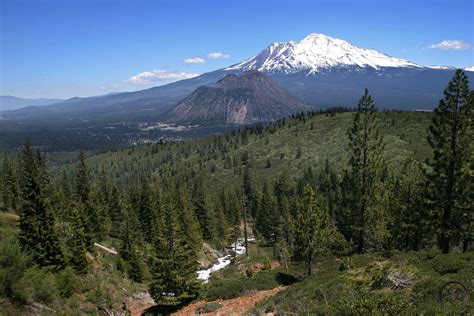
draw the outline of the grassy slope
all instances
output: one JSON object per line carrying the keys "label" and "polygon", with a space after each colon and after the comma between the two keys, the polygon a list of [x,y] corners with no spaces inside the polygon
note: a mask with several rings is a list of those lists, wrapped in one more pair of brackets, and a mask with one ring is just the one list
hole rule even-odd
{"label": "grassy slope", "polygon": [[[286,289],[258,304],[249,314],[260,315],[267,312],[275,312],[279,315],[354,315],[376,315],[455,314],[467,314],[474,309],[474,300],[472,300],[472,291],[474,284],[474,253],[459,254],[454,253],[446,255],[433,251],[409,252],[394,252],[390,254],[371,253],[342,258],[333,257],[317,258],[312,276],[308,278],[304,277],[305,267],[302,263],[292,263],[287,270],[282,266],[248,275],[244,271],[256,264],[264,265],[271,256],[271,248],[252,244],[249,259],[242,255],[238,257],[235,263],[216,273],[212,276],[203,296],[206,300],[228,299],[276,287],[291,279],[290,275],[301,281],[290,285]],[[459,281],[471,291],[471,300],[455,299],[446,296],[442,304],[438,299],[443,285],[451,281]],[[392,280],[405,280],[407,282],[397,288]]]}
{"label": "grassy slope", "polygon": [[[227,156],[238,158],[247,151],[253,160],[254,172],[257,180],[274,179],[283,174],[293,177],[299,175],[308,167],[319,168],[327,158],[339,169],[345,166],[348,160],[347,141],[347,131],[351,124],[353,113],[343,113],[335,116],[319,115],[305,121],[288,120],[284,127],[277,126],[275,133],[270,133],[271,126],[267,126],[264,133],[260,135],[250,134],[248,143],[242,145],[239,136],[221,137],[229,151]],[[201,174],[216,187],[237,185],[240,181],[240,175],[233,168],[225,169],[223,153],[212,148],[215,137],[186,141],[176,144],[144,146],[91,156],[87,161],[96,173],[100,166],[107,166],[123,183],[138,182],[138,174],[147,174],[161,170],[168,172],[172,170],[177,174],[189,174],[191,165],[197,175]],[[380,112],[381,127],[385,138],[386,148],[385,155],[389,164],[396,169],[404,159],[412,154],[420,160],[430,157],[430,149],[427,144],[426,137],[431,114],[418,112]],[[297,150],[301,150],[301,157],[296,159]],[[271,168],[266,168],[267,160],[271,162]],[[68,169],[71,173],[75,165],[69,165]],[[203,162],[200,170],[199,161]],[[214,165],[215,172],[211,172]],[[59,168],[54,169],[59,173]],[[198,149],[202,150],[200,155]]]}
{"label": "grassy slope", "polygon": [[[440,302],[440,291],[445,283],[452,281],[458,281],[465,285],[472,292],[474,277],[474,269],[472,265],[474,258],[474,253],[442,255],[424,252],[411,252],[407,253],[396,253],[388,258],[374,253],[354,256],[350,258],[354,267],[340,272],[341,261],[335,258],[321,260],[318,264],[318,270],[314,275],[261,303],[254,309],[253,314],[258,314],[263,311],[278,311],[278,313],[317,314],[359,314],[363,315],[372,314],[406,315],[425,314],[468,314],[474,310],[474,301],[465,296],[457,299],[447,296]],[[410,283],[404,288],[396,288],[394,284],[390,279],[391,275],[406,280]]]}

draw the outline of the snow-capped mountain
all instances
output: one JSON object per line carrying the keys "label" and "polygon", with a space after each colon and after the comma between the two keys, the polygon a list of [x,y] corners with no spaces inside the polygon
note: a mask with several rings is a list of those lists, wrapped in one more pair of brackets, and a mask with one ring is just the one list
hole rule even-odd
{"label": "snow-capped mountain", "polygon": [[257,55],[241,63],[232,66],[225,69],[230,71],[237,70],[245,71],[252,70],[257,70],[267,72],[282,72],[286,74],[305,71],[309,74],[324,71],[324,69],[335,67],[349,67],[353,66],[364,67],[370,67],[374,69],[378,69],[382,67],[415,67],[419,68],[420,66],[407,60],[393,57],[372,49],[360,48],[346,41],[328,36],[323,34],[311,33],[299,42],[293,41],[272,43]]}
{"label": "snow-capped mountain", "polygon": [[[340,106],[354,107],[367,87],[374,98],[377,107],[384,108],[409,110],[414,109],[433,109],[437,104],[445,88],[455,71],[453,67],[439,66],[421,66],[407,60],[393,57],[372,49],[360,48],[346,41],[321,34],[312,33],[299,42],[280,42],[271,44],[257,55],[240,63],[191,78],[164,85],[143,90],[112,95],[70,100],[53,105],[37,108],[33,107],[2,113],[2,118],[8,120],[25,120],[40,121],[62,120],[66,117],[79,120],[128,120],[145,121],[159,118],[194,91],[201,86],[216,86],[216,82],[230,74],[240,75],[250,70],[259,70],[269,79],[292,95],[317,108]],[[472,66],[465,69],[470,78],[471,86],[474,82]]]}
{"label": "snow-capped mountain", "polygon": [[474,66],[472,66],[464,68],[464,70],[469,71],[470,71],[474,72]]}

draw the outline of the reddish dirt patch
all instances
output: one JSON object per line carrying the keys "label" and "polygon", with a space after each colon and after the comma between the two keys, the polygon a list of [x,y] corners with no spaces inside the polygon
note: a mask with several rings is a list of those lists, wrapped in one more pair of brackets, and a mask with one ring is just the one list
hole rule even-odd
{"label": "reddish dirt patch", "polygon": [[253,294],[247,295],[232,299],[226,300],[218,300],[210,302],[202,301],[197,302],[193,304],[187,306],[181,310],[171,315],[176,316],[181,316],[196,315],[196,309],[202,305],[210,303],[214,303],[222,305],[219,309],[214,312],[206,313],[202,315],[217,316],[230,316],[243,315],[249,310],[254,307],[256,303],[276,294],[284,289],[285,287],[282,286],[269,290],[260,291]]}

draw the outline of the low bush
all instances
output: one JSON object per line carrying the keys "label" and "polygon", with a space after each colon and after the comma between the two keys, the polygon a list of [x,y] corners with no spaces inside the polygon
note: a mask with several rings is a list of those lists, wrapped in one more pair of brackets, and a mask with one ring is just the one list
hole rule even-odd
{"label": "low bush", "polygon": [[222,306],[221,304],[215,303],[207,303],[200,306],[195,310],[195,314],[199,315],[202,314],[214,312],[221,308]]}
{"label": "low bush", "polygon": [[17,239],[12,234],[8,234],[0,239],[0,295],[8,297],[12,294],[12,287],[22,276],[28,265],[28,257],[21,249],[21,247]]}
{"label": "low bush", "polygon": [[24,274],[12,288],[12,296],[15,301],[25,304],[28,303],[38,302],[46,304],[52,303],[61,296],[57,287],[55,275],[46,269],[41,269],[37,267],[31,267]]}
{"label": "low bush", "polygon": [[256,273],[250,278],[233,279],[225,280],[214,280],[209,286],[207,290],[204,294],[205,300],[230,299],[256,291],[272,289],[279,285],[276,278],[276,274],[272,271],[261,271],[263,272]]}
{"label": "low bush", "polygon": [[464,267],[464,263],[462,259],[458,256],[452,255],[448,255],[445,254],[441,255],[437,255],[431,262],[434,270],[440,274],[442,275],[450,273],[456,273]]}

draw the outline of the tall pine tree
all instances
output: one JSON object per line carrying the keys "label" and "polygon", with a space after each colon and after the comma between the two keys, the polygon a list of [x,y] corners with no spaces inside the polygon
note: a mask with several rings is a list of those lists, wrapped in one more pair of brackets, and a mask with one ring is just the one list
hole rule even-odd
{"label": "tall pine tree", "polygon": [[472,219],[472,176],[473,172],[472,153],[472,137],[473,105],[467,75],[459,68],[444,91],[444,96],[434,111],[432,122],[429,131],[428,141],[433,149],[434,156],[429,162],[431,169],[429,173],[430,193],[431,206],[434,211],[438,224],[438,243],[443,253],[449,253],[451,243],[458,241],[464,237],[464,249],[467,250],[470,239],[469,235],[462,236],[466,228],[466,223]]}
{"label": "tall pine tree", "polygon": [[348,186],[349,192],[347,192],[348,204],[348,215],[350,219],[350,239],[352,239],[357,252],[360,253],[370,246],[374,246],[372,241],[372,245],[369,245],[371,239],[377,239],[377,243],[381,242],[382,236],[386,235],[388,227],[384,217],[386,216],[384,207],[381,202],[381,198],[383,187],[381,182],[382,178],[383,164],[383,152],[384,146],[383,139],[378,127],[377,112],[373,101],[366,88],[364,95],[358,103],[358,108],[353,120],[352,126],[348,131],[350,155],[348,177]]}

